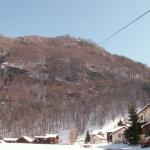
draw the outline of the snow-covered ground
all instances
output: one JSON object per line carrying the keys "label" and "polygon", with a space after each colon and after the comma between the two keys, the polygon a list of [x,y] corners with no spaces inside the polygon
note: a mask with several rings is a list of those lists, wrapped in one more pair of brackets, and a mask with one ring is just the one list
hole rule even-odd
{"label": "snow-covered ground", "polygon": [[123,150],[132,150],[130,149],[137,150],[150,150],[150,148],[142,148],[135,146],[130,146],[123,144],[109,144],[105,143],[107,144],[92,145],[92,146],[88,148],[84,148],[83,146],[75,145],[57,145],[41,144],[13,144],[3,143],[1,144],[0,145],[0,150],[120,150],[118,149]]}
{"label": "snow-covered ground", "polygon": [[125,144],[116,144],[108,143],[110,144],[106,143],[103,143],[105,144],[93,145],[94,148],[98,148],[94,150],[98,150],[99,148],[99,150],[103,149],[108,150],[106,149],[111,150],[150,150],[150,148],[142,148],[139,146],[133,146]]}
{"label": "snow-covered ground", "polygon": [[4,144],[0,144],[0,150],[82,150],[86,149],[82,147],[81,146],[73,145],[58,145],[42,144],[10,144],[2,143]]}

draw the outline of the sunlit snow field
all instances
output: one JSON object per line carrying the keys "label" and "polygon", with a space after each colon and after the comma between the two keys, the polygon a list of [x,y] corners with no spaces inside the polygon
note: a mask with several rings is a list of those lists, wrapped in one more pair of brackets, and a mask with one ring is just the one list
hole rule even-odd
{"label": "sunlit snow field", "polygon": [[119,144],[104,144],[96,145],[92,145],[92,147],[88,148],[84,148],[83,146],[77,145],[57,145],[41,144],[11,144],[3,143],[1,144],[0,145],[0,150],[120,150],[118,149],[126,150],[130,149],[139,150],[150,150],[150,148],[146,148],[134,147],[134,146],[132,147],[127,145]]}

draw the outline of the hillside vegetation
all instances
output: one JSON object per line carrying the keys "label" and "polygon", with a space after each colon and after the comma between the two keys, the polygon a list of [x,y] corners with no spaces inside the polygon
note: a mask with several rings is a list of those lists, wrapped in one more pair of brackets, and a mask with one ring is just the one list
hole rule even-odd
{"label": "hillside vegetation", "polygon": [[55,132],[66,129],[77,128],[78,132],[81,133],[85,131],[87,124],[92,126],[96,125],[101,126],[109,119],[114,119],[117,115],[126,113],[129,103],[134,102],[139,106],[143,106],[150,102],[150,68],[140,63],[135,62],[123,56],[112,55],[102,48],[91,41],[78,38],[73,38],[69,36],[64,36],[53,38],[30,36],[14,38],[9,38],[1,36],[0,39],[0,101],[0,135],[5,137],[9,136],[13,137],[23,135],[30,135],[28,136],[44,134],[48,132]]}

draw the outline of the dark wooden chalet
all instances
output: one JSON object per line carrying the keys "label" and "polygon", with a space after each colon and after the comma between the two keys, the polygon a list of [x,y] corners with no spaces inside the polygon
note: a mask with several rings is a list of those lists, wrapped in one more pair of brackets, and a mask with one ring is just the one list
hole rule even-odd
{"label": "dark wooden chalet", "polygon": [[23,137],[18,138],[16,142],[19,143],[32,143],[33,141],[33,139],[29,137],[25,136],[21,136]]}
{"label": "dark wooden chalet", "polygon": [[33,142],[33,143],[40,144],[58,144],[59,142],[59,136],[56,134],[47,134],[44,136],[35,136]]}

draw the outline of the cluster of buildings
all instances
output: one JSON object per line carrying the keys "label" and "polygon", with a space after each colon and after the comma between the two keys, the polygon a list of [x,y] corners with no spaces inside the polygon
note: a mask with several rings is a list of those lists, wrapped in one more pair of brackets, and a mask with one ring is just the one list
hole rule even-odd
{"label": "cluster of buildings", "polygon": [[[111,142],[115,144],[118,143],[124,143],[128,142],[126,141],[124,133],[128,126],[126,125],[121,125],[113,128],[104,133],[103,134],[102,130],[94,130],[90,135],[90,143],[96,144],[101,143]],[[27,143],[44,144],[58,144],[59,142],[59,138],[58,134],[47,134],[43,136],[34,136],[34,138],[26,137],[28,136],[23,136],[19,138],[5,138],[2,140],[0,140],[0,143],[4,142],[11,143]],[[147,141],[148,141],[150,145],[150,104],[148,104],[142,109],[138,112],[139,122],[143,125],[141,126],[142,128],[141,141],[139,142],[143,143]],[[79,143],[85,141],[83,140],[78,140]]]}
{"label": "cluster of buildings", "polygon": [[[124,133],[127,128],[127,125],[123,125],[125,126],[118,126],[111,129],[106,132],[105,134],[100,130],[96,132],[95,131],[91,133],[91,143],[98,143],[111,142],[115,144],[116,143],[127,143],[127,141],[126,141]],[[141,126],[142,128],[141,140],[140,142],[142,143],[147,141],[148,139],[150,144],[150,104],[149,104],[147,105],[142,109],[138,112],[139,122],[143,125]]]}
{"label": "cluster of buildings", "polygon": [[59,142],[59,136],[56,134],[47,134],[43,136],[34,136],[34,138],[31,138],[27,136],[23,136],[18,138],[5,138],[2,140],[1,140],[2,142],[11,143],[28,143],[43,144],[58,144]]}
{"label": "cluster of buildings", "polygon": [[123,143],[124,139],[125,139],[124,136],[124,132],[126,129],[126,127],[124,126],[119,126],[115,127],[111,129],[104,133],[104,132],[101,131],[103,130],[94,130],[90,135],[90,143],[94,144],[103,143],[107,143],[111,142],[115,144],[116,143]]}

